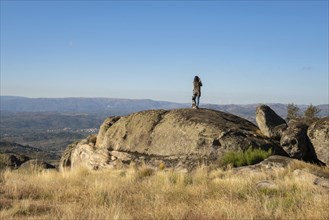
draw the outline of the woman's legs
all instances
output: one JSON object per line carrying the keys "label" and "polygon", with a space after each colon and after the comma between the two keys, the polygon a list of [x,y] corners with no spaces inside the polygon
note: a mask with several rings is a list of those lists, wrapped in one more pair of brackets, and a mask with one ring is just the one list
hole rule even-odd
{"label": "woman's legs", "polygon": [[201,96],[197,96],[196,99],[196,106],[199,107],[200,97]]}
{"label": "woman's legs", "polygon": [[192,107],[195,106],[196,106],[196,99],[197,95],[194,93],[192,97]]}

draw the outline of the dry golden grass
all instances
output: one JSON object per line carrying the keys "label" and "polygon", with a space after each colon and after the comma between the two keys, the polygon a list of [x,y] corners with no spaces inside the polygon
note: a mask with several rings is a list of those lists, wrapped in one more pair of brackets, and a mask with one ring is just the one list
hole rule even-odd
{"label": "dry golden grass", "polygon": [[[211,169],[207,167],[200,167],[192,173],[185,173],[169,170],[163,170],[153,171],[146,167],[138,168],[132,166],[128,169],[92,171],[82,168],[61,173],[56,171],[28,172],[11,171],[7,170],[2,172],[0,178],[0,219],[138,219],[290,219],[329,219],[328,209],[329,205],[328,190],[314,185],[310,179],[302,181],[292,174],[293,170],[301,168],[318,169],[312,166],[301,163],[285,169],[279,169],[270,173],[262,172],[256,172],[246,175],[237,175],[231,170]],[[262,180],[270,180],[276,183],[277,188],[265,190],[256,188],[256,183]],[[329,173],[328,168],[321,168],[324,173]]]}

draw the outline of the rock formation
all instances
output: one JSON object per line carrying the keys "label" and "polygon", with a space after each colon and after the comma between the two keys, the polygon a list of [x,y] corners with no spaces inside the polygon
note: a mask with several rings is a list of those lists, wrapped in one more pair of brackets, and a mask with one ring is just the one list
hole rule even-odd
{"label": "rock formation", "polygon": [[[283,168],[288,168],[286,167],[291,166],[292,172],[292,176],[299,181],[304,181],[314,185],[322,187],[329,190],[329,177],[328,173],[322,169],[316,169],[315,165],[312,169],[312,165],[309,166],[295,159],[290,158],[276,155],[272,155],[263,161],[257,164],[243,167],[239,167],[232,170],[233,174],[243,178],[252,175],[256,173],[262,173],[262,174],[266,173],[270,175],[277,175],[277,171]],[[277,190],[277,185],[274,181],[266,179],[256,183],[255,188],[259,190]],[[275,172],[276,174],[272,173]]]}
{"label": "rock formation", "polygon": [[328,132],[329,134],[329,117],[322,119],[315,123],[309,128],[303,121],[298,119],[289,121],[288,126],[285,121],[280,117],[269,107],[265,105],[259,105],[256,110],[256,121],[261,131],[265,136],[270,137],[275,141],[280,141],[281,146],[289,156],[293,158],[323,165],[325,161],[328,161],[329,155],[328,149],[329,143]]}
{"label": "rock formation", "polygon": [[32,159],[27,156],[19,154],[0,154],[0,170],[3,169],[9,168],[10,169],[33,169],[37,168],[41,170],[42,169],[52,169],[56,168],[52,165],[41,160]]}
{"label": "rock formation", "polygon": [[317,156],[319,160],[320,160],[328,165],[329,165],[329,117],[325,117],[310,125],[307,132],[308,136],[310,139],[314,147]]}
{"label": "rock formation", "polygon": [[275,140],[280,140],[283,131],[286,129],[287,125],[284,119],[283,119],[274,112],[269,106],[265,105],[261,105],[256,108],[256,121],[259,128],[264,135],[270,138],[277,139]]}
{"label": "rock formation", "polygon": [[106,148],[95,148],[96,140],[96,135],[90,135],[88,137],[68,146],[65,151],[64,151],[60,161],[60,170],[66,167],[75,167],[79,166],[83,164],[93,169],[98,169],[99,167],[103,167],[107,166],[109,161],[110,157],[109,153]]}
{"label": "rock formation", "polygon": [[24,155],[12,154],[0,154],[0,169],[8,167],[9,168],[17,168],[22,164],[30,159],[30,158]]}
{"label": "rock formation", "polygon": [[29,160],[21,165],[19,168],[21,170],[34,170],[39,169],[37,170],[50,169],[54,169],[56,168],[52,165],[48,163],[41,160],[33,159],[31,160]]}
{"label": "rock formation", "polygon": [[161,163],[174,167],[179,166],[194,166],[201,162],[204,163],[210,163],[220,158],[225,152],[230,151],[246,150],[250,147],[267,150],[271,147],[275,154],[286,155],[282,148],[270,139],[263,136],[255,125],[248,121],[239,117],[227,113],[206,109],[177,109],[175,110],[152,110],[139,112],[123,117],[111,117],[105,120],[101,126],[97,137],[90,137],[74,144],[69,146],[61,158],[60,167],[75,167],[83,164],[90,168],[95,169],[108,166],[118,166],[125,163],[127,164],[131,162],[140,163],[146,163],[157,166]]}
{"label": "rock formation", "polygon": [[308,125],[300,121],[296,120],[290,120],[287,129],[283,131],[282,136],[280,142],[280,144],[283,148],[289,155],[290,157],[306,161],[315,162],[317,162],[317,158],[315,153],[314,148],[307,135],[307,133]]}
{"label": "rock formation", "polygon": [[194,167],[201,163],[209,164],[217,162],[227,151],[244,151],[251,147],[265,150],[272,149],[273,154],[285,156],[318,164],[329,163],[329,155],[328,151],[329,143],[329,117],[322,119],[309,127],[300,121],[292,120],[288,124],[271,109],[265,105],[257,107],[256,118],[259,128],[252,123],[246,120],[234,115],[214,110],[202,109],[151,110],[134,113],[123,117],[111,117],[106,119],[101,126],[98,135],[92,135],[76,143],[69,145],[63,154],[60,163],[60,169],[68,167],[76,167],[83,165],[93,169],[105,167],[118,167],[132,163],[145,163],[152,166],[157,166],[165,164],[165,166],[185,169]]}

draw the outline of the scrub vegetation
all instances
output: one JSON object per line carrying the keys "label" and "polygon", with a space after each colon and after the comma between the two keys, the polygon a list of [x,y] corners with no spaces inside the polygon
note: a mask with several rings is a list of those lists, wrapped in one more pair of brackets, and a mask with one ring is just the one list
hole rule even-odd
{"label": "scrub vegetation", "polygon": [[272,150],[270,149],[266,151],[259,149],[254,149],[250,148],[245,151],[231,151],[224,154],[221,160],[221,165],[231,165],[234,167],[244,166],[248,165],[252,165],[261,162],[272,154]]}

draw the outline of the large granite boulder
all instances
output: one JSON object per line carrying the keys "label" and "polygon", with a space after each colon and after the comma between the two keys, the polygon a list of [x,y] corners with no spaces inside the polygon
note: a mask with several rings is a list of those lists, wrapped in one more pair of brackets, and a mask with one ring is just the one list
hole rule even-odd
{"label": "large granite boulder", "polygon": [[289,155],[290,157],[301,160],[313,162],[317,162],[317,158],[315,153],[314,148],[307,135],[307,133],[308,125],[300,121],[296,120],[290,120],[287,129],[283,131],[282,136],[280,142],[280,144],[283,148]]}
{"label": "large granite boulder", "polygon": [[317,156],[319,160],[320,160],[328,165],[329,165],[329,116],[324,118],[323,118],[312,124],[310,126],[308,129],[307,133],[314,147]]}
{"label": "large granite boulder", "polygon": [[261,105],[256,108],[256,121],[259,128],[264,135],[270,138],[277,139],[275,140],[280,140],[283,131],[286,129],[287,125],[284,119],[283,119],[272,110],[269,106],[265,105]]}
{"label": "large granite boulder", "polygon": [[267,150],[271,147],[275,154],[287,155],[276,143],[260,134],[258,128],[250,122],[234,115],[218,111],[206,109],[179,109],[175,110],[152,110],[139,112],[123,117],[111,117],[105,120],[101,126],[97,137],[92,140],[86,139],[69,146],[62,156],[60,167],[74,167],[83,164],[93,169],[108,166],[115,166],[123,163],[138,162],[144,162],[155,165],[160,163],[164,163],[168,166],[175,166],[182,163],[192,166],[201,162],[206,163],[218,160],[226,151],[234,151],[245,150],[251,147]]}

